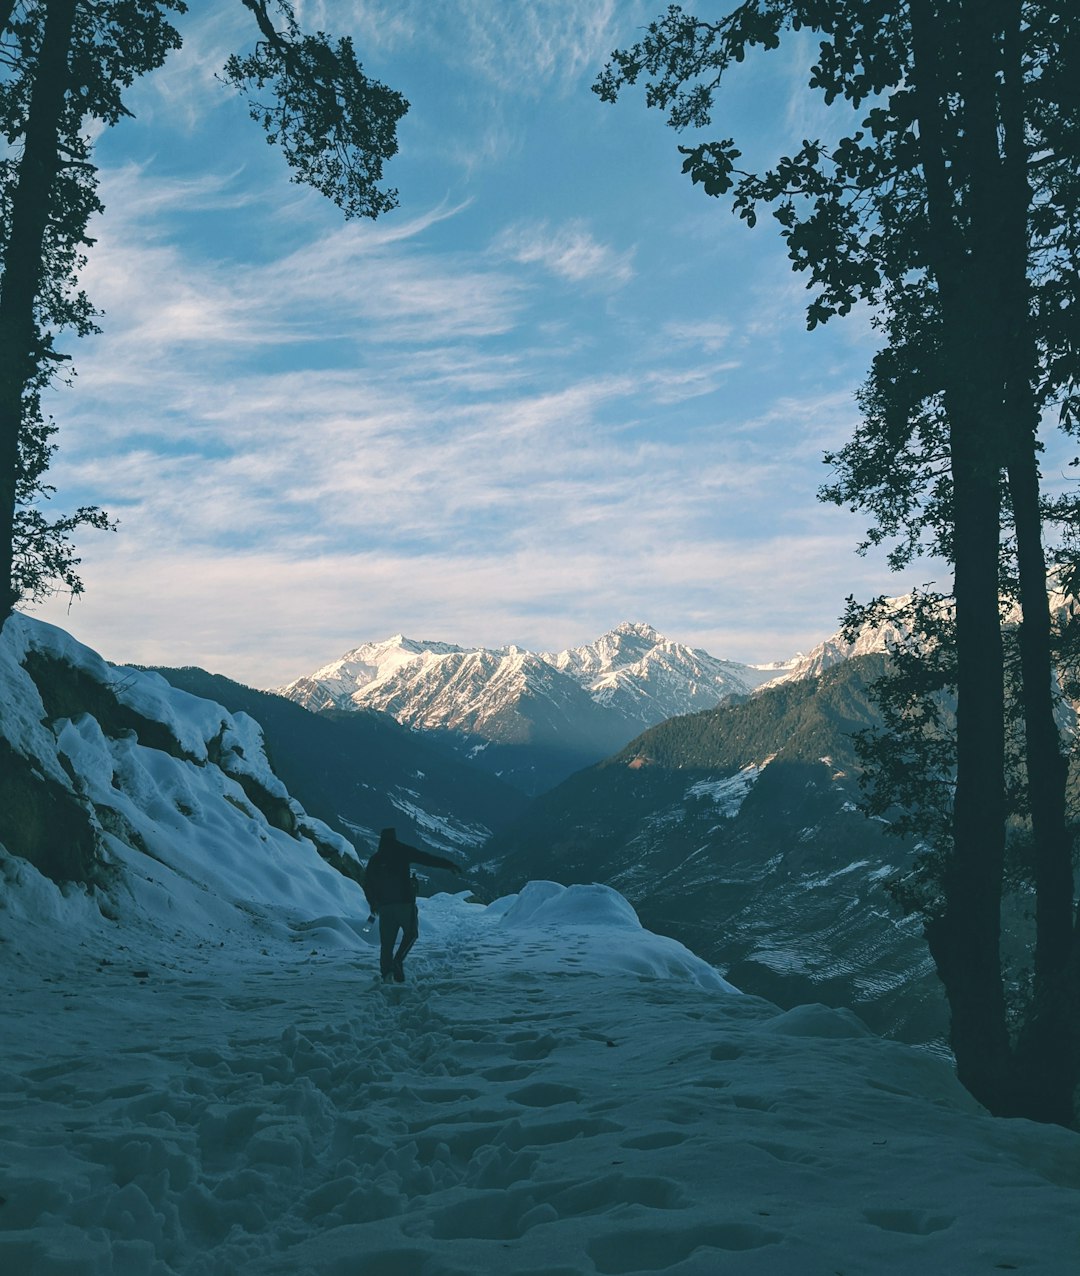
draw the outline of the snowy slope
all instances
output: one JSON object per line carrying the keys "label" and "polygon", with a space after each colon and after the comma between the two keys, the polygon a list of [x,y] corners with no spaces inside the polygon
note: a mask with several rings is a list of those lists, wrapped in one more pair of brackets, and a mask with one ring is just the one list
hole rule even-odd
{"label": "snowy slope", "polygon": [[[945,1061],[871,1036],[850,1013],[806,1005],[787,1012],[738,992],[680,943],[645,931],[625,898],[605,886],[535,882],[485,908],[446,894],[420,901],[422,936],[403,987],[382,985],[361,889],[325,863],[328,832],[307,819],[267,767],[255,723],[136,671],[115,669],[59,631],[17,618],[0,643],[0,707],[5,739],[98,827],[100,859],[90,882],[59,887],[8,848],[0,852],[3,1054],[0,1060],[0,1272],[36,1276],[535,1276],[882,1273],[1022,1271],[1058,1276],[1074,1263],[1080,1242],[1080,1137],[1058,1129],[988,1119],[959,1087]],[[60,700],[95,697],[95,713],[58,714]],[[718,788],[706,800],[735,801]]]}
{"label": "snowy slope", "polygon": [[293,899],[300,913],[352,909],[358,888],[337,870],[358,871],[353,844],[304,811],[268,766],[259,725],[245,713],[229,714],[222,706],[178,690],[156,674],[112,666],[61,630],[17,614],[9,618],[0,635],[0,735],[7,800],[0,811],[0,840],[9,852],[27,858],[55,879],[102,885],[101,906],[113,911],[124,896],[203,899],[210,912],[221,917],[254,901]]}
{"label": "snowy slope", "polygon": [[1071,1272],[1080,1244],[1080,1135],[982,1115],[941,1060],[870,1036],[849,1013],[811,1005],[782,1013],[766,1002],[732,993],[703,963],[643,930],[613,891],[539,883],[486,909],[446,895],[422,902],[422,937],[408,985],[388,988],[374,981],[375,954],[349,916],[281,922],[290,909],[263,905],[228,923],[150,908],[118,925],[9,862],[0,930],[5,954],[5,1059],[0,1081],[0,1269],[26,1276],[424,1276],[626,1276],[664,1271],[672,1276],[814,1276],[929,1272],[965,1276],[1015,1269],[1043,1276]]}

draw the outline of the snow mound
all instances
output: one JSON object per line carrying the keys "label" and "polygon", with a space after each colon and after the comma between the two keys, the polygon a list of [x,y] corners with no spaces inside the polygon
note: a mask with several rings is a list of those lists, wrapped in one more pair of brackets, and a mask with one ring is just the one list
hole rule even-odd
{"label": "snow mound", "polygon": [[547,969],[576,969],[606,974],[627,973],[648,979],[676,979],[704,989],[733,993],[739,991],[723,979],[717,970],[676,940],[644,930],[631,903],[615,890],[603,884],[577,884],[567,887],[547,880],[527,883],[520,893],[495,901],[485,912],[504,934],[517,935],[517,942]]}
{"label": "snow mound", "polygon": [[563,886],[550,881],[534,881],[527,884],[513,900],[503,915],[503,925],[520,927],[553,925],[572,926],[614,926],[640,931],[641,924],[634,909],[626,899],[610,887],[600,884]]}

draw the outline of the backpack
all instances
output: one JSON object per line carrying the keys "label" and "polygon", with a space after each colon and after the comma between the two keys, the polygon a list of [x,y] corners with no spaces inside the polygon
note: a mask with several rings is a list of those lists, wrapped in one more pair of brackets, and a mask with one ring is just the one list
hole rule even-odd
{"label": "backpack", "polygon": [[377,913],[391,891],[391,880],[392,869],[386,856],[376,853],[368,862],[364,877],[363,888],[372,911]]}

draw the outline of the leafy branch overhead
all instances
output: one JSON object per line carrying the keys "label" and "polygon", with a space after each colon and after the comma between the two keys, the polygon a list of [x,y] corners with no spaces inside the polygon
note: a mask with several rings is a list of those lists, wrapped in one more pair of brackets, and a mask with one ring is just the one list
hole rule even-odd
{"label": "leafy branch overhead", "polygon": [[[265,129],[268,142],[280,146],[297,182],[308,184],[329,198],[350,218],[360,216],[374,218],[398,205],[397,190],[380,188],[384,162],[397,152],[396,126],[410,105],[401,94],[366,76],[356,58],[352,40],[346,36],[334,41],[324,33],[306,34],[300,29],[291,6],[284,0],[276,3],[284,28],[276,28],[269,13],[267,0],[241,0],[254,15],[261,35],[252,53],[231,56],[225,66],[225,79],[247,95],[251,117]],[[256,96],[269,88],[269,101]]]}
{"label": "leafy branch overhead", "polygon": [[[158,68],[182,40],[172,20],[188,13],[185,0],[0,0],[0,134],[7,146],[0,163],[0,621],[21,601],[37,601],[58,589],[82,593],[71,533],[80,527],[109,528],[115,525],[95,506],[49,520],[39,507],[55,490],[43,480],[55,449],[56,425],[42,413],[42,395],[57,380],[70,380],[67,355],[55,343],[62,332],[83,336],[97,331],[95,310],[78,281],[92,242],[87,229],[93,216],[105,213],[98,194],[91,123],[112,126],[132,114],[124,96],[139,77]],[[228,58],[225,79],[246,95],[253,116],[266,130],[268,141],[281,147],[297,181],[312,185],[351,216],[376,217],[397,205],[397,192],[380,188],[383,165],[397,150],[396,127],[409,106],[401,95],[363,74],[350,38],[304,33],[286,1],[240,0],[254,18],[259,36],[251,53]]]}
{"label": "leafy branch overhead", "polygon": [[[902,198],[896,180],[911,173],[916,157],[891,146],[892,134],[909,130],[910,116],[895,93],[887,110],[875,105],[859,129],[832,146],[804,137],[798,150],[759,174],[737,166],[742,153],[732,137],[679,147],[683,171],[711,197],[731,196],[734,212],[751,227],[757,224],[762,206],[771,207],[795,269],[810,272],[809,286],[818,289],[806,312],[809,329],[836,315],[848,314],[858,301],[878,302],[887,274],[889,204]],[[777,49],[783,30],[810,27],[834,38],[821,44],[819,60],[810,70],[808,87],[821,90],[827,103],[843,98],[856,107],[881,92],[901,74],[903,49],[890,31],[897,26],[896,6],[869,5],[746,3],[719,22],[700,21],[673,4],[630,51],[616,51],[592,88],[603,101],[615,102],[621,90],[647,75],[646,104],[666,112],[669,125],[678,131],[707,128],[711,123],[715,97],[725,74],[755,49]],[[876,45],[865,65],[853,51],[870,28]],[[893,190],[883,190],[880,180],[892,164]]]}

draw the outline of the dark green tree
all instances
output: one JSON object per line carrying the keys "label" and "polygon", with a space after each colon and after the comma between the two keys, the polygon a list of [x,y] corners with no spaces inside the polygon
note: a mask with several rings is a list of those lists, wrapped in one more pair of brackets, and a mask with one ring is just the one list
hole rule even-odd
{"label": "dark green tree", "polygon": [[[36,600],[59,586],[80,593],[72,535],[81,526],[109,527],[107,516],[93,506],[50,521],[39,505],[53,490],[44,480],[56,426],[42,416],[41,393],[62,373],[68,358],[55,347],[62,330],[83,336],[95,330],[93,306],[78,285],[91,214],[101,211],[88,127],[93,121],[112,126],[129,113],[122,97],[138,77],[158,67],[182,39],[171,20],[187,12],[181,0],[0,0],[0,127],[8,147],[0,169],[0,624],[20,600]],[[287,0],[241,0],[253,17],[257,36],[249,53],[230,58],[223,75],[247,97],[252,115],[281,149],[297,180],[314,186],[351,216],[376,216],[396,205],[396,192],[380,188],[383,162],[396,152],[396,125],[409,106],[400,95],[364,75],[349,39],[302,31]]]}
{"label": "dark green tree", "polygon": [[[953,561],[950,633],[956,701],[955,766],[951,779],[950,837],[940,859],[940,889],[926,913],[926,935],[951,1005],[952,1039],[960,1078],[991,1110],[1071,1123],[1080,1063],[1080,945],[1073,905],[1071,838],[1065,815],[1066,764],[1054,716],[1050,622],[1036,436],[1041,411],[1054,400],[1075,425],[1078,371],[1076,177],[1080,161],[1078,18],[1070,5],[1007,0],[749,0],[716,22],[701,21],[673,5],[632,49],[616,52],[594,87],[608,101],[641,76],[648,77],[647,98],[676,128],[707,127],[722,79],[756,49],[775,49],[789,32],[806,29],[820,38],[808,85],[860,114],[848,134],[830,145],[810,138],[761,174],[739,167],[740,152],[731,138],[681,148],[684,171],[710,195],[731,197],[735,212],[753,226],[762,207],[772,210],[795,268],[808,274],[810,328],[868,302],[885,341],[863,394],[864,426],[835,461],[839,476],[826,495],[874,515],[871,539],[898,539],[893,562],[903,563],[926,542]],[[1022,1031],[1011,1033],[1001,971],[1001,910],[1006,838],[1006,665],[1001,608],[1002,565],[1018,591],[1023,754],[1034,845],[1037,928],[1034,989]]]}

